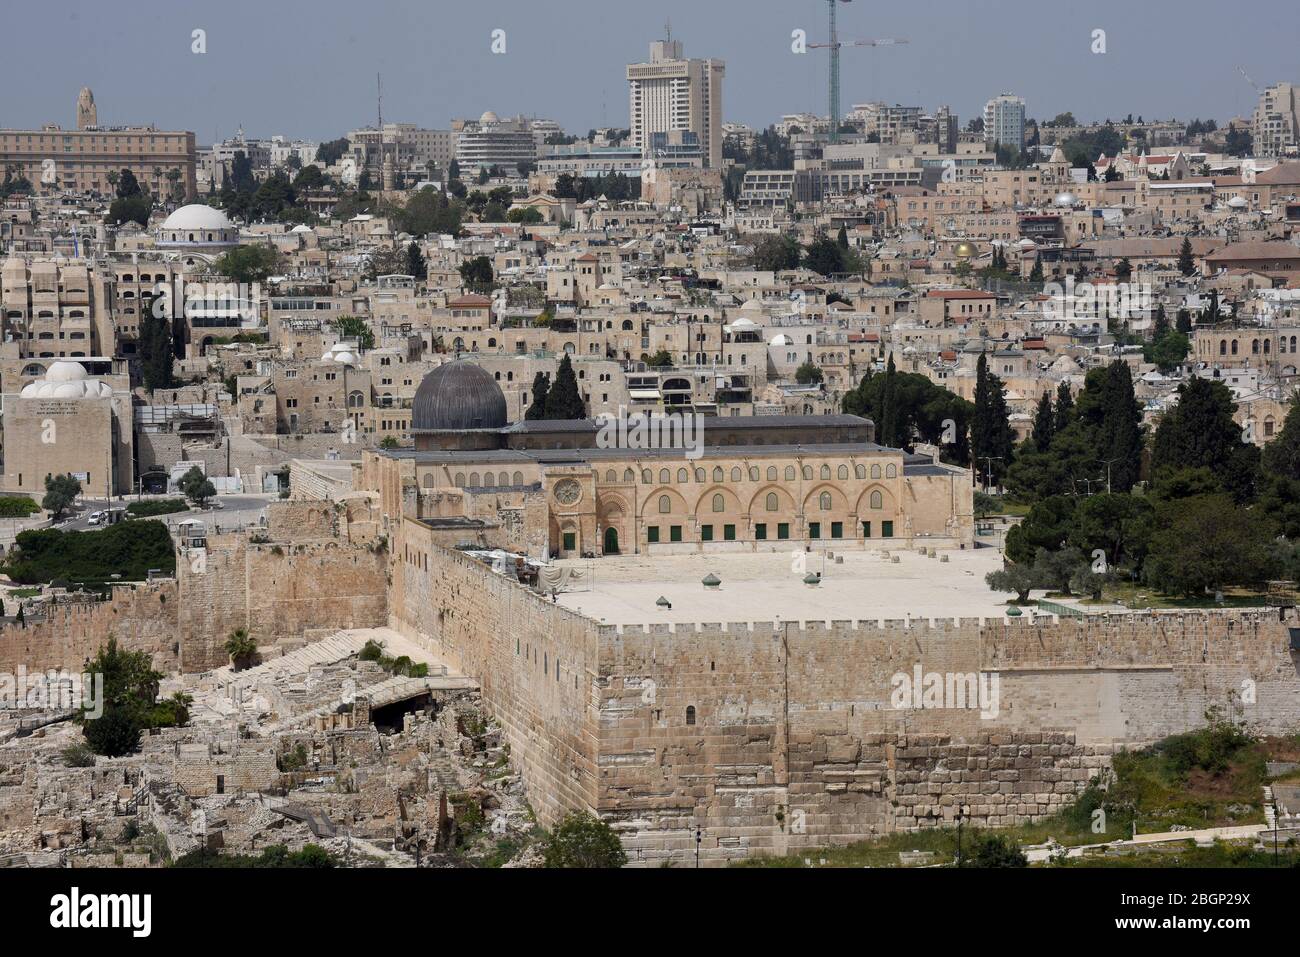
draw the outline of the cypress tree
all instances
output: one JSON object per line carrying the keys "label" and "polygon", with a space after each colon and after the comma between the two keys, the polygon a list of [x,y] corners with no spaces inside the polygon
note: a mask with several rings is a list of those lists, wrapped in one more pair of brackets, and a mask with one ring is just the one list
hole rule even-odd
{"label": "cypress tree", "polygon": [[1074,415],[1074,402],[1072,393],[1067,382],[1063,381],[1058,385],[1054,409],[1054,434],[1058,434],[1070,424]]}
{"label": "cypress tree", "polygon": [[1050,446],[1055,430],[1055,424],[1050,393],[1044,390],[1037,406],[1032,435],[1032,439],[1035,449],[1040,452],[1046,452]]}
{"label": "cypress tree", "polygon": [[887,366],[881,399],[881,418],[879,444],[889,447],[898,447],[898,414],[896,390],[897,384],[895,363],[891,352]]}
{"label": "cypress tree", "polygon": [[1108,367],[1104,388],[1102,430],[1100,447],[1104,450],[1102,457],[1109,462],[1111,491],[1117,493],[1128,493],[1138,481],[1142,454],[1141,410],[1135,398],[1131,373],[1127,364],[1121,360],[1117,360]]}
{"label": "cypress tree", "polygon": [[1010,462],[1013,446],[1013,434],[1010,427],[1003,383],[999,377],[987,371],[987,354],[981,354],[977,364],[977,377],[975,395],[975,410],[972,425],[972,444],[973,466],[984,469],[984,474],[991,475],[994,482],[998,482]]}
{"label": "cypress tree", "polygon": [[547,395],[545,419],[554,420],[565,420],[582,419],[586,417],[586,408],[580,393],[570,357],[566,354],[560,363],[556,378]]}
{"label": "cypress tree", "polygon": [[1035,261],[1029,276],[1029,282],[1040,283],[1044,281],[1044,273],[1041,258],[1036,256]]}
{"label": "cypress tree", "polygon": [[1177,264],[1180,273],[1185,276],[1191,276],[1195,271],[1195,265],[1192,248],[1189,237],[1185,237],[1181,246]]}
{"label": "cypress tree", "polygon": [[532,388],[533,400],[525,414],[525,420],[541,420],[546,418],[546,407],[550,383],[549,375],[543,372],[538,372],[535,376]]}

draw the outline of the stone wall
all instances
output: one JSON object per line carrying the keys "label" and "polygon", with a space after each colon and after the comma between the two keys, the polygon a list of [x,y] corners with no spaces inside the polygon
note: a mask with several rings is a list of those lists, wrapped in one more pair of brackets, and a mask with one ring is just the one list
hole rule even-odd
{"label": "stone wall", "polygon": [[181,671],[203,671],[229,663],[222,645],[231,630],[245,628],[261,648],[303,640],[318,631],[382,626],[387,618],[387,550],[376,545],[360,546],[332,539],[300,542],[252,542],[240,533],[207,538],[207,549],[193,550],[177,559],[180,596]]}
{"label": "stone wall", "polygon": [[595,721],[600,708],[596,693],[597,634],[592,621],[542,599],[522,585],[461,554],[436,545],[432,531],[415,520],[405,519],[401,539],[405,543],[394,557],[393,627],[480,683],[484,703],[503,726],[514,763],[520,768],[533,807],[543,824],[554,824],[567,809],[596,807]]}
{"label": "stone wall", "polygon": [[125,585],[113,587],[110,601],[54,605],[47,617],[28,621],[25,627],[11,621],[0,628],[0,672],[14,674],[20,666],[31,672],[62,668],[80,673],[86,660],[94,657],[112,635],[125,650],[148,652],[152,656],[154,668],[164,672],[176,672],[181,655],[178,627],[178,586],[174,580],[163,580],[151,584]]}

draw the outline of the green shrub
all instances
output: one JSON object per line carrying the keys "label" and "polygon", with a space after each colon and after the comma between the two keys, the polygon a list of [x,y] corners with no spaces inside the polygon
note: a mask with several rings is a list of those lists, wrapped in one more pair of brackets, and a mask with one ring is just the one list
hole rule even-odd
{"label": "green shrub", "polygon": [[147,520],[118,523],[102,530],[77,532],[54,529],[36,529],[21,532],[0,571],[7,573],[12,581],[22,584],[48,583],[55,579],[76,584],[101,585],[112,580],[114,573],[127,581],[145,580],[150,569],[158,569],[164,574],[173,574],[175,570],[175,551],[167,527],[160,521]]}
{"label": "green shrub", "polygon": [[20,518],[27,517],[40,511],[39,505],[33,500],[25,496],[0,496],[0,518]]}
{"label": "green shrub", "polygon": [[158,500],[140,501],[129,503],[126,510],[136,517],[146,517],[185,512],[189,510],[189,504],[183,499],[174,498]]}
{"label": "green shrub", "polygon": [[544,854],[545,866],[549,868],[620,868],[626,865],[627,857],[617,836],[607,823],[590,814],[582,812],[570,812],[557,826],[545,841]]}
{"label": "green shrub", "polygon": [[84,725],[84,733],[90,748],[97,754],[109,757],[119,757],[133,752],[138,748],[142,726],[132,709],[121,707],[116,707],[106,710],[101,718],[86,721]]}
{"label": "green shrub", "polygon": [[70,767],[80,768],[93,767],[95,763],[95,753],[85,742],[79,742],[64,749],[62,755],[65,764]]}
{"label": "green shrub", "polygon": [[1027,857],[1015,841],[1002,834],[986,834],[976,839],[970,858],[969,866],[984,868],[1019,868],[1028,866]]}

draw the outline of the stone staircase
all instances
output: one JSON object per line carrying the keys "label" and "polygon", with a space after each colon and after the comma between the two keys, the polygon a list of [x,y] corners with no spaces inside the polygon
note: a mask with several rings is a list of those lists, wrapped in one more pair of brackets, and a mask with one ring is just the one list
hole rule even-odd
{"label": "stone staircase", "polygon": [[288,674],[300,674],[307,671],[311,666],[333,664],[357,655],[365,645],[367,638],[361,634],[338,631],[324,638],[278,657],[268,659],[255,666],[239,671],[227,665],[212,672],[212,678],[219,688],[235,684],[255,683],[263,679],[271,679]]}

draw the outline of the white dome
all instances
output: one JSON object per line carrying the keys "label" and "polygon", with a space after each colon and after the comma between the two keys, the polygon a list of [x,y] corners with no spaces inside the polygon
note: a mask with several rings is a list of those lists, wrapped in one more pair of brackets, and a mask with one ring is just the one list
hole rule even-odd
{"label": "white dome", "polygon": [[46,371],[44,378],[45,382],[56,383],[83,380],[88,376],[84,367],[80,363],[69,361],[60,360],[51,364]]}
{"label": "white dome", "polygon": [[482,114],[479,121],[480,125],[494,124],[499,122],[498,116],[493,111],[489,110]]}
{"label": "white dome", "polygon": [[1248,205],[1248,201],[1242,197],[1238,196],[1234,196],[1227,201],[1227,205],[1232,208],[1237,209],[1246,208]]}
{"label": "white dome", "polygon": [[233,228],[229,219],[223,211],[204,204],[190,204],[176,210],[162,223],[162,230],[227,230]]}
{"label": "white dome", "polygon": [[1016,244],[1019,249],[1027,250],[1036,248],[1037,244],[1031,239],[1025,238],[1020,241]]}
{"label": "white dome", "polygon": [[41,383],[37,382],[32,382],[25,386],[20,392],[20,398],[33,398],[37,397]]}
{"label": "white dome", "polygon": [[336,363],[348,365],[355,365],[356,361],[356,357],[353,353],[346,351],[334,353],[333,359]]}
{"label": "white dome", "polygon": [[305,224],[299,224],[290,231],[293,233],[309,233],[313,232],[312,228]]}
{"label": "white dome", "polygon": [[757,313],[761,314],[763,311],[763,305],[758,299],[752,298],[743,304],[740,311],[747,313]]}
{"label": "white dome", "polygon": [[742,317],[731,323],[728,328],[732,331],[749,331],[757,328],[756,324],[748,318]]}
{"label": "white dome", "polygon": [[1077,198],[1074,194],[1067,192],[1062,192],[1056,196],[1053,202],[1057,207],[1072,207],[1078,202]]}
{"label": "white dome", "polygon": [[791,344],[792,340],[787,336],[783,334],[779,334],[771,340],[769,344],[773,346],[787,346]]}
{"label": "white dome", "polygon": [[53,397],[61,399],[72,399],[81,398],[86,394],[83,382],[71,381],[55,384],[53,390]]}

